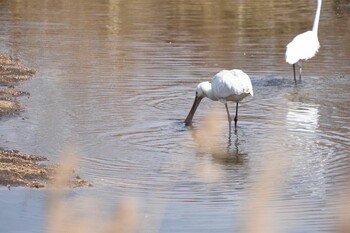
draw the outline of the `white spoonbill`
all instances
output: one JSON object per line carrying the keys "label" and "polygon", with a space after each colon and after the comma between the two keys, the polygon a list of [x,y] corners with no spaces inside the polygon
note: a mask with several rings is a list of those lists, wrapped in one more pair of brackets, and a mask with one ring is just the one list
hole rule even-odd
{"label": "white spoonbill", "polygon": [[296,81],[295,70],[295,64],[298,63],[299,67],[299,79],[301,79],[302,67],[302,61],[307,60],[313,57],[317,53],[320,46],[318,38],[318,28],[321,8],[322,0],[317,0],[317,7],[316,14],[314,20],[312,31],[308,31],[298,35],[287,45],[286,54],[285,53],[286,62],[293,65],[294,80]]}
{"label": "white spoonbill", "polygon": [[209,81],[199,83],[196,90],[196,94],[194,102],[192,107],[185,121],[186,126],[191,125],[194,114],[202,99],[206,97],[214,101],[219,101],[225,104],[226,109],[230,128],[231,130],[231,119],[227,104],[227,101],[231,101],[236,102],[236,114],[234,119],[236,128],[237,124],[238,106],[239,101],[240,101],[250,94],[253,96],[253,90],[252,86],[251,81],[248,75],[241,70],[237,69],[231,70],[223,70],[218,73],[212,78],[211,82],[207,82]]}

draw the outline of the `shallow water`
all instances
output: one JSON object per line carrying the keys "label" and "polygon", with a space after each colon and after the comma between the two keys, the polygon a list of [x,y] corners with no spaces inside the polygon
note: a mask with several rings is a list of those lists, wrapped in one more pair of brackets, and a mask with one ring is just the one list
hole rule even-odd
{"label": "shallow water", "polygon": [[[273,189],[270,205],[276,208],[280,218],[275,219],[276,225],[289,227],[292,232],[315,232],[332,230],[337,222],[332,211],[342,204],[334,196],[345,189],[345,182],[349,168],[350,123],[350,43],[349,6],[339,5],[332,1],[323,1],[319,30],[320,52],[304,64],[302,83],[294,84],[292,67],[284,62],[285,45],[298,33],[311,29],[316,5],[316,1],[199,1],[120,1],[116,0],[104,1],[4,1],[0,2],[0,51],[19,59],[26,65],[37,69],[36,79],[22,83],[19,88],[32,94],[20,99],[27,110],[18,117],[2,120],[0,127],[0,146],[46,156],[56,162],[64,152],[73,147],[80,155],[78,169],[81,175],[95,183],[92,188],[74,190],[71,197],[79,203],[80,197],[96,198],[103,215],[108,215],[122,196],[134,196],[140,201],[141,231],[176,232],[237,232],[246,218],[244,212],[246,204],[252,202],[247,196],[256,179],[268,168],[271,155],[276,155],[288,163],[285,171],[276,171],[276,175],[286,178]],[[238,128],[229,134],[223,104],[204,100],[195,115],[193,128],[184,127],[183,122],[192,104],[197,83],[210,79],[220,69],[240,68],[251,77],[254,89],[254,97],[247,97],[240,106]],[[5,187],[0,193],[3,206],[10,214],[0,211],[2,221],[9,223],[0,225],[0,231],[15,232],[42,232],[45,225],[45,192],[18,188],[8,191]],[[206,124],[211,108],[222,117],[215,121],[218,127],[208,130]],[[234,114],[234,103],[229,107]]]}

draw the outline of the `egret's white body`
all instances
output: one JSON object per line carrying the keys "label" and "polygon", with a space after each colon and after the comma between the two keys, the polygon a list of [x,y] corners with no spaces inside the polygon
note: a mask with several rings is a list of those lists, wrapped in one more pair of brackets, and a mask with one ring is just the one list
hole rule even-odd
{"label": "egret's white body", "polygon": [[191,125],[194,114],[201,100],[206,97],[214,101],[219,101],[225,104],[228,116],[229,123],[231,127],[231,118],[228,110],[227,101],[237,102],[236,107],[235,126],[237,125],[238,103],[243,99],[249,95],[253,95],[253,90],[252,86],[251,81],[248,75],[241,70],[234,69],[232,70],[223,70],[218,73],[212,78],[211,82],[201,82],[197,87],[196,91],[196,95],[194,103],[185,121],[185,125]]}
{"label": "egret's white body", "polygon": [[317,8],[315,16],[314,21],[313,27],[311,31],[308,31],[298,35],[287,45],[286,54],[285,53],[286,62],[293,65],[294,79],[296,81],[295,74],[295,64],[298,63],[300,68],[299,73],[299,78],[301,78],[302,66],[302,61],[307,60],[315,56],[319,49],[320,45],[318,38],[318,27],[320,15],[322,0],[317,0]]}
{"label": "egret's white body", "polygon": [[292,42],[291,42],[287,45],[286,58],[286,62],[290,64],[294,64],[298,62],[300,61],[298,60],[307,60],[315,56],[316,52],[317,53],[320,46],[317,35],[314,31],[307,31],[295,37]]}

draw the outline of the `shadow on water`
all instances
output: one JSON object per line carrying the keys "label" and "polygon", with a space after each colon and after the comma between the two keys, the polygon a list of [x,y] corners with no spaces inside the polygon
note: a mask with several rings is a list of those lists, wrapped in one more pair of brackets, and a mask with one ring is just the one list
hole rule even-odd
{"label": "shadow on water", "polygon": [[255,88],[255,86],[259,86],[270,87],[268,86],[275,87],[286,87],[290,86],[292,82],[291,81],[288,77],[277,76],[273,75],[267,75],[269,76],[265,76],[253,79],[254,80],[253,82]]}

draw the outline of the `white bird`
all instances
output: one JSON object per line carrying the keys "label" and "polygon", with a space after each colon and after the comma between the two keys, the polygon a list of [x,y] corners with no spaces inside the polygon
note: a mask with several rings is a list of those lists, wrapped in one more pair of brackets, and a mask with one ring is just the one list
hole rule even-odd
{"label": "white bird", "polygon": [[317,0],[317,8],[314,20],[312,31],[308,31],[298,35],[285,47],[287,47],[285,56],[286,62],[293,65],[294,80],[296,81],[295,72],[295,64],[298,63],[299,67],[299,79],[301,79],[302,67],[302,61],[307,60],[313,57],[317,53],[319,48],[320,48],[320,44],[318,38],[318,28],[321,8],[322,0]]}
{"label": "white bird", "polygon": [[199,83],[196,90],[196,94],[194,102],[192,107],[185,121],[185,125],[188,126],[192,124],[192,120],[196,110],[200,103],[203,98],[206,97],[214,101],[219,101],[225,104],[226,109],[230,128],[231,130],[231,119],[227,104],[227,101],[231,101],[236,102],[236,114],[234,119],[235,123],[235,127],[237,126],[238,106],[239,101],[240,101],[249,95],[253,96],[253,90],[251,81],[248,75],[241,70],[237,69],[231,70],[223,70],[218,73],[212,78],[211,82],[207,82],[209,81]]}

